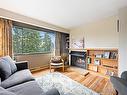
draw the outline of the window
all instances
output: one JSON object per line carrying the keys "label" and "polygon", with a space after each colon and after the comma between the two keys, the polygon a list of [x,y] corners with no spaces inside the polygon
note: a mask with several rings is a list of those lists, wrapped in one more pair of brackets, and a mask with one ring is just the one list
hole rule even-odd
{"label": "window", "polygon": [[40,31],[35,29],[22,27],[18,26],[13,26],[13,33],[12,31],[13,37],[13,50],[14,54],[24,54],[39,53],[50,53],[54,50],[55,46],[55,32],[50,32]]}

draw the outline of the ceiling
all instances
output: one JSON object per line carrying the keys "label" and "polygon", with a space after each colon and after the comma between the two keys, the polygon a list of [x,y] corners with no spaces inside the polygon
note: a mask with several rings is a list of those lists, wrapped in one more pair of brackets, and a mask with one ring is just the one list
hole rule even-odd
{"label": "ceiling", "polygon": [[117,13],[119,8],[121,8],[125,6],[127,6],[127,0],[0,0],[0,7],[7,10],[17,13],[40,20],[56,25],[60,26],[64,28],[70,29],[90,22],[110,16],[118,14]]}

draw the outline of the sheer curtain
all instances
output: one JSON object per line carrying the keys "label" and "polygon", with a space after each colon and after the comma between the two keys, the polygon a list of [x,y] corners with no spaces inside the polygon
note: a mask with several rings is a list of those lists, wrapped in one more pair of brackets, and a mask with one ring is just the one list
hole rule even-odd
{"label": "sheer curtain", "polygon": [[0,56],[4,56],[9,55],[12,57],[12,21],[6,19],[0,18]]}

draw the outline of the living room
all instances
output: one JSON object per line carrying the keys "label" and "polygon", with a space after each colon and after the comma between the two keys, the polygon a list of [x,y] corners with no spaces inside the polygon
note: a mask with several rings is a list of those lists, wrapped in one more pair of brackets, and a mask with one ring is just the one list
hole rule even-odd
{"label": "living room", "polygon": [[28,1],[23,0],[19,1],[14,0],[14,1],[5,0],[0,2],[0,46],[0,81],[1,79],[0,95],[102,95],[126,95],[127,87],[127,69],[126,65],[127,65],[126,51],[127,47],[126,43],[127,25],[127,0],[101,0],[98,2],[94,0],[87,1],[83,0],[67,1],[58,1],[60,0],[51,1],[47,0],[43,1],[39,0],[38,2],[34,0]]}

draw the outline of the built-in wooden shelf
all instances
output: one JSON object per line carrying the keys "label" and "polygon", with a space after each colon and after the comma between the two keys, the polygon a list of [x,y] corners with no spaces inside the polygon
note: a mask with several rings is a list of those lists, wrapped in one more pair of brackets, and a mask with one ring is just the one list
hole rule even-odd
{"label": "built-in wooden shelf", "polygon": [[88,66],[87,64],[87,69],[90,70],[97,72],[102,74],[111,76],[112,75],[117,76],[118,74],[118,49],[114,48],[111,49],[107,48],[108,49],[104,48],[105,49],[99,48],[92,48],[90,49],[90,48],[85,50],[87,50],[87,59],[86,59]]}

